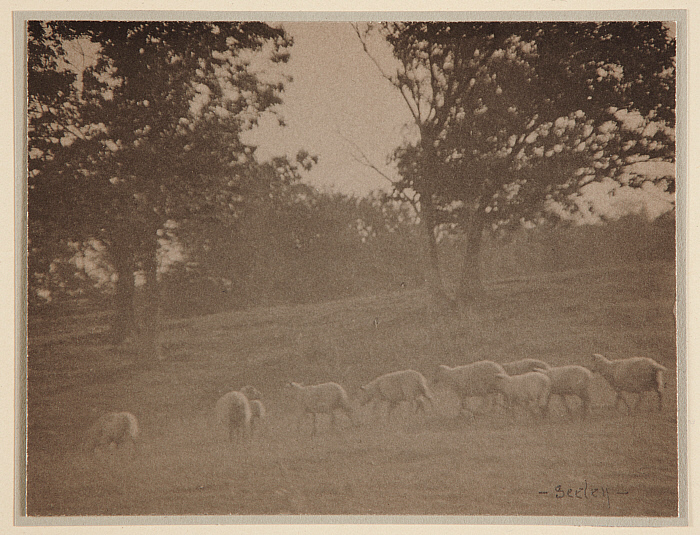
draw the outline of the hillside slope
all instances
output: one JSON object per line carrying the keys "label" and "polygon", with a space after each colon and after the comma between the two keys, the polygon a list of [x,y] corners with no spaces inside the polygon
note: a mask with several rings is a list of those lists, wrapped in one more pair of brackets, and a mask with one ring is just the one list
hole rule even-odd
{"label": "hillside slope", "polygon": [[[164,336],[167,361],[144,364],[136,362],[131,352],[103,344],[106,315],[85,312],[69,316],[30,318],[28,510],[31,515],[96,514],[518,514],[674,516],[677,512],[676,359],[674,315],[675,280],[673,263],[652,263],[490,281],[480,307],[467,317],[432,314],[422,289],[317,304],[254,309],[171,321]],[[331,380],[341,382],[353,397],[359,386],[384,372],[413,367],[431,379],[437,364],[455,365],[485,359],[503,362],[533,356],[553,365],[583,363],[594,352],[617,358],[635,355],[651,357],[670,369],[662,413],[646,398],[634,415],[612,409],[613,392],[600,378],[596,378],[592,416],[586,421],[568,418],[559,404],[544,422],[497,413],[482,415],[472,424],[457,415],[456,399],[438,388],[436,411],[419,417],[402,408],[388,426],[369,407],[359,410],[360,427],[352,428],[340,418],[341,430],[331,432],[323,419],[321,436],[310,440],[308,420],[298,430],[298,417],[283,385],[290,380],[309,384]],[[264,393],[270,416],[267,427],[248,449],[238,450],[222,442],[212,425],[211,409],[221,393],[252,383]],[[126,461],[118,450],[96,460],[77,451],[85,427],[103,411],[128,410],[139,416],[143,439],[138,458]],[[609,500],[559,501],[554,487],[572,486],[592,482],[624,493]]]}

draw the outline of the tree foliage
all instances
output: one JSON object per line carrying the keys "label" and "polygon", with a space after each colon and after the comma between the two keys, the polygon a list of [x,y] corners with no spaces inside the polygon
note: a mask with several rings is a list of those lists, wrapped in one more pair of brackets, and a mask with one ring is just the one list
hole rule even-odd
{"label": "tree foliage", "polygon": [[[190,218],[233,217],[248,200],[264,191],[281,178],[258,170],[253,147],[241,142],[241,134],[256,125],[259,117],[280,102],[285,77],[275,71],[275,65],[287,61],[290,41],[281,29],[255,22],[29,22],[29,79],[39,80],[29,86],[30,159],[29,188],[29,216],[30,238],[69,239],[79,241],[98,239],[107,244],[120,281],[122,330],[130,328],[134,270],[143,270],[154,291],[153,306],[157,306],[156,280],[158,239],[167,221],[183,222]],[[71,37],[91,41],[97,59],[81,73],[81,83],[75,83],[75,74],[61,64],[70,60],[61,44]],[[54,99],[56,84],[64,88]],[[153,309],[147,316],[158,316]]]}
{"label": "tree foliage", "polygon": [[[465,267],[457,299],[472,300],[478,289],[478,256],[482,230],[494,225],[516,225],[540,217],[547,202],[570,203],[579,189],[588,182],[609,177],[625,184],[639,185],[645,180],[633,164],[644,161],[675,161],[675,40],[669,37],[666,26],[659,22],[541,23],[519,22],[485,23],[388,23],[363,30],[355,28],[369,54],[370,33],[377,30],[389,44],[396,62],[396,71],[381,70],[386,78],[399,90],[411,112],[417,134],[393,153],[401,178],[395,189],[417,191],[423,217],[428,227],[428,242],[434,242],[434,228],[447,221],[466,234]],[[664,176],[670,188],[675,177]]]}

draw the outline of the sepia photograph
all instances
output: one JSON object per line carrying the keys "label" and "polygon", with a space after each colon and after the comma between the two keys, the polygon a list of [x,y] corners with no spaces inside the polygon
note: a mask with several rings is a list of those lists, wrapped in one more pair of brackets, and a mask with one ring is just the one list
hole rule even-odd
{"label": "sepia photograph", "polygon": [[395,521],[469,524],[488,517],[595,526],[606,518],[648,527],[687,525],[685,297],[678,228],[686,224],[685,99],[685,11],[630,12],[604,17],[522,17],[461,14],[445,19],[411,16],[295,20],[291,17],[191,17],[164,12],[161,17],[40,16],[39,12],[14,13],[15,65],[19,64],[23,131],[15,134],[20,146],[25,266],[22,275],[25,338],[17,362],[16,522],[23,525],[82,524],[84,519],[193,516],[200,523],[285,523],[289,517],[372,523],[391,516]]}

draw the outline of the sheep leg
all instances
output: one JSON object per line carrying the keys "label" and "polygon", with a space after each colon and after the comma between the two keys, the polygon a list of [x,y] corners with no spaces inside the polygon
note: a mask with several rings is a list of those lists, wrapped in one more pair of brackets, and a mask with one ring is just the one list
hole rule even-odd
{"label": "sheep leg", "polygon": [[506,407],[506,413],[509,417],[512,422],[516,419],[516,409],[515,405],[509,402]]}
{"label": "sheep leg", "polygon": [[126,443],[128,443],[128,448],[129,456],[132,460],[136,457],[137,451],[137,446],[136,442],[133,437],[130,436]]}
{"label": "sheep leg", "polygon": [[615,406],[616,410],[617,409],[619,402],[622,401],[627,407],[628,411],[632,410],[631,409],[630,405],[622,394],[621,392],[617,392]]}
{"label": "sheep leg", "polygon": [[493,393],[492,396],[494,401],[494,405],[498,408],[503,409],[505,409],[505,405],[504,396],[500,393]]}
{"label": "sheep leg", "polygon": [[349,409],[345,409],[345,413],[349,419],[353,427],[357,427],[357,423],[355,420],[353,413],[353,411]]}
{"label": "sheep leg", "polygon": [[298,423],[298,432],[302,432],[305,425],[304,423],[307,417],[311,415],[311,413],[306,411],[301,413]]}
{"label": "sheep leg", "polygon": [[638,409],[643,396],[643,393],[639,393],[639,397],[633,403],[631,407],[630,408],[630,413],[634,412]]}
{"label": "sheep leg", "polygon": [[547,398],[545,403],[543,409],[546,410],[547,416],[551,416],[552,409],[551,407],[551,403],[552,397],[558,395],[550,393]]}
{"label": "sheep leg", "polygon": [[590,411],[590,401],[589,397],[587,393],[582,393],[579,397],[581,398],[582,402],[582,418],[586,418]]}
{"label": "sheep leg", "polygon": [[393,402],[390,402],[388,406],[387,415],[387,423],[390,423],[391,419],[391,414],[393,410],[397,407],[397,404]]}
{"label": "sheep leg", "polygon": [[467,406],[467,399],[467,397],[460,398],[460,414],[462,414],[466,413],[469,415],[469,419],[472,420],[474,419],[474,414]]}
{"label": "sheep leg", "polygon": [[478,406],[478,413],[483,415],[486,411],[484,407],[489,405],[489,401],[488,397],[481,397]]}
{"label": "sheep leg", "polygon": [[234,442],[235,438],[236,438],[235,433],[235,429],[233,425],[231,424],[229,424],[229,442]]}
{"label": "sheep leg", "polygon": [[429,401],[432,410],[434,411],[434,405],[433,400],[425,396],[422,396],[416,399],[416,403],[417,407],[416,412],[418,411],[418,408],[420,408],[424,414],[427,414],[427,404]]}
{"label": "sheep leg", "polygon": [[540,399],[536,398],[531,400],[528,404],[528,408],[535,418],[543,418],[543,407],[541,406]]}
{"label": "sheep leg", "polygon": [[381,417],[381,408],[383,405],[382,401],[379,399],[375,399],[373,403],[373,407],[372,409],[373,413],[373,417],[375,420]]}
{"label": "sheep leg", "polygon": [[461,399],[460,397],[460,410],[462,411],[467,410],[467,406],[466,408],[467,403],[467,399],[466,397],[462,397]]}
{"label": "sheep leg", "polygon": [[562,402],[566,410],[567,414],[567,416],[571,417],[571,410],[569,404],[567,403],[567,399],[566,395],[561,395]]}
{"label": "sheep leg", "polygon": [[656,387],[655,391],[657,395],[657,407],[658,411],[662,411],[662,392],[664,388],[664,383],[663,370],[658,370],[655,377],[656,381]]}
{"label": "sheep leg", "polygon": [[488,406],[491,412],[497,409],[504,409],[504,398],[502,394],[497,392],[487,395],[486,399],[488,402]]}
{"label": "sheep leg", "polygon": [[548,394],[543,400],[540,404],[540,413],[541,411],[543,417],[549,417],[551,414],[550,402],[551,400],[551,395]]}
{"label": "sheep leg", "polygon": [[537,403],[538,412],[541,419],[545,418],[547,416],[548,412],[549,392],[540,398]]}

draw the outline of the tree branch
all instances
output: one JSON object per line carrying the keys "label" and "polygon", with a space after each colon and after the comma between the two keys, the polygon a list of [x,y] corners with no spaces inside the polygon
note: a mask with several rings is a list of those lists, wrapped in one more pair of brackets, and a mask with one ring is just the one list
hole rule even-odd
{"label": "tree branch", "polygon": [[336,131],[337,135],[343,139],[348,144],[352,146],[353,151],[348,151],[350,156],[357,162],[375,171],[379,176],[392,185],[394,191],[405,200],[411,204],[417,215],[419,212],[417,194],[410,196],[404,190],[399,188],[398,182],[393,179],[372,162],[356,143],[351,140],[337,130]]}
{"label": "tree branch", "polygon": [[[419,101],[415,101],[415,110],[414,109],[405,93],[403,88],[409,85],[399,82],[401,81],[384,72],[374,56],[370,53],[366,42],[363,38],[356,23],[350,23],[356,33],[365,53],[374,64],[381,75],[383,77],[397,89],[406,103],[416,123],[421,124]],[[408,90],[410,90],[414,99],[415,100],[415,95],[409,86]]]}

